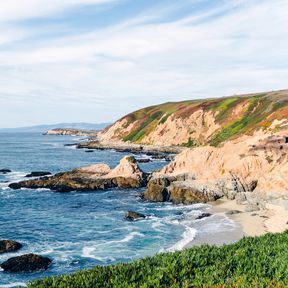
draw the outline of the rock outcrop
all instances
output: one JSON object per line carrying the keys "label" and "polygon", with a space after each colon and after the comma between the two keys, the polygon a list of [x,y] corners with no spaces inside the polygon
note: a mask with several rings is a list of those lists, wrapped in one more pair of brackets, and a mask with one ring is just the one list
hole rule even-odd
{"label": "rock outcrop", "polygon": [[53,174],[50,172],[38,171],[34,171],[30,173],[25,176],[27,178],[35,177],[39,177],[51,175]]}
{"label": "rock outcrop", "polygon": [[9,187],[13,189],[28,188],[36,189],[39,188],[45,188],[60,192],[78,191],[97,190],[103,190],[116,187],[123,188],[139,188],[146,185],[147,175],[139,167],[134,157],[130,156],[126,156],[121,160],[119,165],[112,170],[105,164],[97,164],[86,167],[78,168],[68,172],[62,172],[50,177],[43,177],[39,179],[28,180],[10,184]]}
{"label": "rock outcrop", "polygon": [[[276,136],[270,137],[266,137],[260,133],[257,135],[244,137],[238,140],[227,142],[224,146],[218,148],[209,146],[187,149],[176,156],[174,161],[167,165],[159,172],[155,172],[147,185],[147,189],[144,194],[145,199],[153,201],[169,201],[175,203],[187,203],[206,202],[213,201],[220,197],[225,197],[232,200],[236,199],[237,203],[246,204],[249,211],[255,211],[265,207],[265,199],[273,196],[274,198],[288,193],[288,144],[284,135],[280,133]],[[187,179],[179,180],[178,178],[186,173],[194,176],[188,182]]]}
{"label": "rock outcrop", "polygon": [[147,188],[143,195],[144,199],[155,202],[171,202],[175,204],[183,204],[204,203],[217,200],[223,196],[223,195],[219,189],[215,189],[215,186],[210,187],[207,185],[199,184],[195,179],[193,174],[186,173],[173,176],[159,176],[151,179],[148,183]]}
{"label": "rock outcrop", "polygon": [[11,173],[12,171],[9,169],[0,169],[0,173],[3,174]]}
{"label": "rock outcrop", "polygon": [[22,244],[18,242],[11,240],[0,240],[0,254],[4,253],[13,252],[14,252],[22,248]]}
{"label": "rock outcrop", "polygon": [[49,258],[40,256],[35,254],[27,254],[15,257],[9,259],[0,265],[0,266],[5,272],[20,273],[26,272],[43,271],[48,269],[52,262]]}
{"label": "rock outcrop", "polygon": [[128,221],[134,221],[142,219],[145,219],[146,217],[145,215],[137,212],[132,211],[128,211],[125,215],[124,219]]}

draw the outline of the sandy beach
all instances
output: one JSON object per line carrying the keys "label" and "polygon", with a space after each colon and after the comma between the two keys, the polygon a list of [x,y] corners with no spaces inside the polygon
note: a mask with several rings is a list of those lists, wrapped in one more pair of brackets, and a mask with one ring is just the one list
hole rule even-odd
{"label": "sandy beach", "polygon": [[[245,212],[245,205],[240,205],[236,203],[236,200],[225,200],[221,199],[212,204],[212,212],[220,214],[224,214],[236,222],[240,224],[243,230],[245,236],[259,236],[269,232],[273,233],[282,232],[288,229],[288,210],[283,206],[272,204],[267,204],[265,209],[259,211],[249,212]],[[227,211],[234,211],[239,211],[240,213],[231,214]]]}

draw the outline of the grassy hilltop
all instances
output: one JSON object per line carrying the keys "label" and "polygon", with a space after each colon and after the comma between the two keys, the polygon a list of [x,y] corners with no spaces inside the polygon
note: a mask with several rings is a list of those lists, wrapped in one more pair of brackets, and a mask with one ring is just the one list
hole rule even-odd
{"label": "grassy hilltop", "polygon": [[280,234],[269,234],[259,237],[247,237],[234,244],[220,247],[204,245],[200,247],[196,247],[178,252],[162,254],[157,255],[153,257],[149,257],[127,264],[121,264],[104,267],[98,266],[93,269],[80,272],[70,275],[39,280],[29,284],[27,288],[68,288],[98,288],[119,287],[123,288],[174,287],[219,287],[253,287],[257,288],[266,287],[281,288],[288,287],[288,231]]}
{"label": "grassy hilltop", "polygon": [[245,134],[250,134],[257,130],[262,129],[265,131],[284,129],[280,124],[271,126],[275,120],[282,121],[288,118],[288,90],[228,97],[202,100],[196,100],[177,102],[170,102],[141,109],[125,116],[109,127],[102,132],[103,139],[116,139],[138,143],[149,144],[157,144],[166,143],[169,145],[181,145],[190,147],[196,145],[204,145],[208,144],[217,146],[227,140],[236,138]]}

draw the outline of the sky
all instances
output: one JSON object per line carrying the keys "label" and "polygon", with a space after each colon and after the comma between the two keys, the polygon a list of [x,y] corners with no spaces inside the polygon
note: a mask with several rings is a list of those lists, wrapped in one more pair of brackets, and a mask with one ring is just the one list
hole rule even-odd
{"label": "sky", "polygon": [[111,122],[139,108],[165,102],[283,89],[288,88],[288,0],[86,0],[0,0],[0,128],[25,126],[63,122]]}

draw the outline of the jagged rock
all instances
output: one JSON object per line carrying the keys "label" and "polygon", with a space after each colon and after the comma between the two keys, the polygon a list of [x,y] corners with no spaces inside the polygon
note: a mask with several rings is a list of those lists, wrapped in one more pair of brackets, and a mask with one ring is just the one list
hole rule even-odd
{"label": "jagged rock", "polygon": [[51,172],[33,171],[35,172],[31,172],[31,173],[26,175],[25,177],[27,178],[34,177],[40,177],[45,176],[52,175]]}
{"label": "jagged rock", "polygon": [[125,220],[132,221],[133,221],[146,218],[147,217],[143,214],[136,212],[132,211],[128,211],[125,216]]}
{"label": "jagged rock", "polygon": [[22,248],[22,244],[19,243],[15,241],[11,240],[0,240],[0,254],[9,252],[13,252],[18,250]]}
{"label": "jagged rock", "polygon": [[168,201],[169,197],[169,194],[167,188],[170,184],[171,182],[168,177],[156,177],[158,178],[151,179],[148,184],[147,187],[147,188],[143,195],[144,199],[156,202],[163,202]]}
{"label": "jagged rock", "polygon": [[194,174],[185,173],[184,174],[180,174],[175,176],[160,176],[152,178],[150,180],[148,183],[147,188],[143,195],[143,198],[150,201],[157,202],[164,202],[169,201],[169,192],[167,188],[171,185],[172,182],[179,181],[183,181],[191,179],[194,179]]}
{"label": "jagged rock", "polygon": [[30,272],[47,270],[49,266],[50,266],[52,262],[49,258],[40,256],[35,254],[26,254],[20,256],[14,257],[9,259],[0,265],[1,268],[6,272],[11,272],[15,273],[24,272]]}
{"label": "jagged rock", "polygon": [[145,186],[147,182],[147,175],[139,167],[134,157],[128,156],[122,159],[117,167],[112,170],[105,164],[98,164],[80,168],[78,168],[68,172],[62,172],[50,177],[43,177],[39,179],[28,180],[10,184],[9,187],[13,189],[28,188],[36,189],[39,188],[45,188],[60,192],[80,191],[99,190],[103,190],[116,187],[123,188],[137,188]]}
{"label": "jagged rock", "polygon": [[198,220],[212,216],[212,214],[210,213],[203,213],[201,214],[194,219],[197,220]]}
{"label": "jagged rock", "polygon": [[216,201],[218,199],[222,197],[222,195],[216,191],[215,190],[211,190],[208,186],[204,185],[201,185],[194,181],[176,181],[171,184],[168,190],[169,192],[169,201],[174,203],[177,204],[184,203],[182,204],[204,203],[212,201]]}
{"label": "jagged rock", "polygon": [[5,174],[13,172],[9,169],[0,169],[0,173]]}

